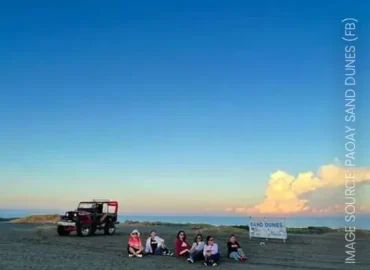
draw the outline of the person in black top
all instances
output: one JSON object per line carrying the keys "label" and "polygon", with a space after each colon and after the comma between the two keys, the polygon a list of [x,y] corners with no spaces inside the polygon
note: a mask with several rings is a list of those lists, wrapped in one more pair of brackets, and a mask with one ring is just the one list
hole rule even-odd
{"label": "person in black top", "polygon": [[158,245],[157,241],[155,239],[151,239],[150,245],[151,245],[152,250],[156,251],[155,250],[157,249]]}
{"label": "person in black top", "polygon": [[236,239],[235,235],[231,234],[227,243],[228,253],[228,257],[235,260],[240,261],[245,261],[247,258],[244,253],[239,243]]}

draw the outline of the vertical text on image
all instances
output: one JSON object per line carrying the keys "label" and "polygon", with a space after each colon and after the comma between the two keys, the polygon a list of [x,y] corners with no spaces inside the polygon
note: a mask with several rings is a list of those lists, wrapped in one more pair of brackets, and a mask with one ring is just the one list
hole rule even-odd
{"label": "vertical text on image", "polygon": [[344,26],[344,36],[341,38],[345,41],[344,52],[345,71],[344,82],[345,114],[344,119],[345,123],[344,128],[345,144],[344,142],[345,155],[344,159],[345,171],[345,223],[345,239],[346,243],[345,248],[345,252],[347,256],[345,259],[345,263],[356,263],[355,255],[356,251],[355,245],[356,233],[356,228],[355,224],[356,216],[356,180],[356,156],[355,158],[356,150],[356,72],[356,47],[354,43],[358,38],[356,35],[357,20],[352,18],[345,18],[342,22]]}

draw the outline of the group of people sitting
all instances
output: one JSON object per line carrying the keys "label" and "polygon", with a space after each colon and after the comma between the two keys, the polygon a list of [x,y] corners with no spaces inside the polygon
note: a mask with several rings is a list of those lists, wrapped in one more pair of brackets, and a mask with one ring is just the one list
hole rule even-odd
{"label": "group of people sitting", "polygon": [[[179,231],[177,235],[176,244],[176,255],[179,257],[186,257],[189,263],[193,263],[196,261],[203,261],[206,266],[212,265],[216,267],[220,259],[220,254],[218,245],[212,236],[207,236],[206,241],[203,240],[202,234],[197,234],[192,245],[188,242],[186,234],[184,231]],[[145,254],[150,254],[170,256],[174,255],[166,246],[164,240],[157,235],[155,230],[151,231],[146,241],[145,247],[143,247],[139,230],[135,230],[131,232],[128,243],[127,250],[130,257],[141,257]],[[228,257],[237,261],[245,261],[247,258],[237,240],[235,235],[230,235],[227,243]]]}

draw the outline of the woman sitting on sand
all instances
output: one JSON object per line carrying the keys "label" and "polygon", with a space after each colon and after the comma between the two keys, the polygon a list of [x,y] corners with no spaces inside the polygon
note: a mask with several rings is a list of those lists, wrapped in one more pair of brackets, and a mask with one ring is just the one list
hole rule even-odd
{"label": "woman sitting on sand", "polygon": [[154,230],[153,229],[150,233],[148,238],[146,242],[145,253],[159,255],[164,255],[171,256],[174,254],[168,250],[165,245],[164,240],[156,235],[156,231]]}
{"label": "woman sitting on sand", "polygon": [[190,250],[189,251],[189,255],[188,262],[193,263],[197,260],[201,260],[204,259],[203,251],[205,243],[204,243],[202,234],[197,234],[194,240],[194,242]]}
{"label": "woman sitting on sand", "polygon": [[245,261],[247,258],[244,253],[240,245],[236,239],[235,235],[231,234],[227,243],[228,253],[229,258],[239,261]]}
{"label": "woman sitting on sand", "polygon": [[186,258],[189,254],[190,249],[191,247],[187,240],[187,237],[184,231],[179,231],[177,235],[176,244],[176,255],[179,256],[186,256]]}
{"label": "woman sitting on sand", "polygon": [[219,251],[218,246],[215,242],[214,244],[214,238],[211,236],[207,236],[206,243],[205,247],[204,245],[203,253],[205,260],[204,265],[208,266],[212,265],[213,266],[217,266],[218,262],[220,258],[220,254]]}
{"label": "woman sitting on sand", "polygon": [[133,230],[130,235],[130,237],[128,241],[128,245],[127,250],[130,258],[131,257],[142,257],[142,254],[144,250],[141,240],[139,231],[137,230]]}

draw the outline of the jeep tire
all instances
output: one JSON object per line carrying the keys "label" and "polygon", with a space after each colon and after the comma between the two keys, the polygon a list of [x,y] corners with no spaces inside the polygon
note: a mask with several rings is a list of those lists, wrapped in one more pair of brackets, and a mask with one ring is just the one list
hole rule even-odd
{"label": "jeep tire", "polygon": [[115,225],[113,222],[109,221],[105,224],[104,231],[104,233],[107,235],[111,235],[115,234],[116,230]]}
{"label": "jeep tire", "polygon": [[70,232],[66,230],[65,229],[63,226],[58,226],[57,231],[59,236],[66,236],[70,234]]}
{"label": "jeep tire", "polygon": [[90,236],[92,233],[92,228],[91,224],[85,223],[77,223],[76,225],[77,235],[83,237]]}

